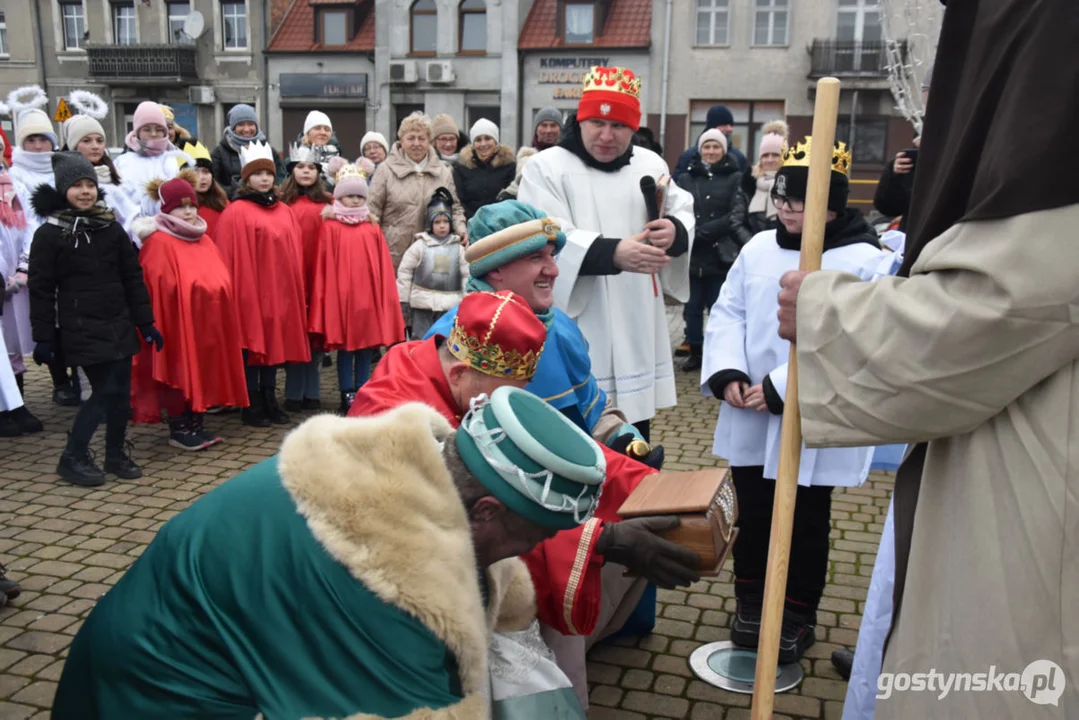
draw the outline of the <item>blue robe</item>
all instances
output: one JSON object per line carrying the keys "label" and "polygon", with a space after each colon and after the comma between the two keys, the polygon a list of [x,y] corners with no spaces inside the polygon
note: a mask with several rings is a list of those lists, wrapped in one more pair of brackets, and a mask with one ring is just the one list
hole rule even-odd
{"label": "blue robe", "polygon": [[[546,343],[533,379],[525,389],[550,403],[590,435],[599,419],[607,403],[607,396],[598,386],[592,373],[587,341],[574,321],[561,310],[553,309],[553,321],[549,324]],[[424,339],[437,335],[449,336],[458,308],[454,307],[443,315],[429,330]]]}

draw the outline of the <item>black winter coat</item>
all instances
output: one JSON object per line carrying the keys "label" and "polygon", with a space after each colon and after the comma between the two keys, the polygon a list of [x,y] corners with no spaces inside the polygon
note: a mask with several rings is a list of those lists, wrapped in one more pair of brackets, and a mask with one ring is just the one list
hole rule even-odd
{"label": "black winter coat", "polygon": [[[135,248],[120,224],[113,222],[89,233],[88,239],[80,229],[78,243],[71,231],[47,222],[35,231],[29,262],[28,280],[32,332],[35,342],[49,342],[63,349],[65,361],[69,366],[84,366],[131,357],[142,349],[136,328],[151,326],[155,320]],[[69,208],[64,196],[50,186],[43,185],[33,194],[32,203],[36,212],[44,218]]]}
{"label": "black winter coat", "polygon": [[462,149],[457,160],[453,165],[453,174],[457,195],[464,209],[466,218],[470,219],[482,206],[496,202],[499,193],[514,182],[516,175],[516,160],[514,150],[502,144],[489,161],[483,162],[475,155],[473,147],[470,145]]}
{"label": "black winter coat", "polygon": [[677,184],[693,195],[696,226],[690,262],[690,275],[696,277],[725,277],[736,258],[743,244],[732,231],[731,212],[734,201],[740,190],[741,175],[736,158],[729,153],[709,169],[700,159],[692,161],[686,173],[678,179]]}
{"label": "black winter coat", "polygon": [[[222,137],[220,143],[211,150],[211,160],[215,179],[225,191],[230,200],[234,198],[241,181],[241,174],[242,166],[239,153],[233,150],[226,138]],[[280,185],[287,177],[286,167],[277,151],[273,150],[276,173],[275,184]]]}
{"label": "black winter coat", "polygon": [[748,209],[750,201],[756,192],[756,180],[750,171],[743,174],[741,185],[741,192],[737,195],[733,204],[731,218],[732,230],[742,245],[746,244],[753,236],[761,232],[774,229],[779,225],[778,215],[769,219],[764,212],[756,212],[750,213]]}

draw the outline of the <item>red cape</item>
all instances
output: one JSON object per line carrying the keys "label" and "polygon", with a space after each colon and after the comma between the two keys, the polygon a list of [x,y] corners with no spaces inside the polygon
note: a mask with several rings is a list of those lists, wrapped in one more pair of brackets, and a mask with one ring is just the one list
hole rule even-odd
{"label": "red cape", "polygon": [[[594,552],[603,521],[618,521],[617,510],[641,480],[655,470],[601,445],[606,459],[608,475],[595,517],[579,528],[559,532],[555,537],[543,542],[522,558],[529,568],[536,590],[539,620],[566,634],[589,635],[595,628],[601,606],[601,571],[604,558]],[[437,355],[437,336],[426,340],[404,343],[391,347],[376,367],[371,378],[358,392],[348,414],[353,417],[378,414],[411,401],[424,402],[439,411],[456,428],[463,416],[451,394]]]}
{"label": "red cape", "polygon": [[350,225],[331,219],[324,222],[319,233],[317,258],[307,327],[310,333],[321,336],[324,349],[352,351],[396,344],[404,340],[404,326],[396,286],[396,279],[387,243],[379,227],[369,222]]}
{"label": "red cape", "polygon": [[212,240],[216,241],[217,234],[216,233],[218,222],[223,211],[216,210],[204,205],[200,205],[198,209],[198,214],[207,224],[207,228],[206,235]]}
{"label": "red cape", "polygon": [[231,275],[241,327],[241,346],[248,351],[248,365],[278,365],[288,362],[309,362],[310,348],[307,336],[302,270],[302,251],[299,228],[289,208],[279,201],[268,208],[249,200],[238,199],[229,205],[219,218],[216,241]]}
{"label": "red cape", "polygon": [[300,228],[303,251],[303,268],[305,288],[305,296],[309,308],[314,281],[319,241],[319,235],[323,220],[321,214],[325,204],[315,202],[305,195],[300,195],[290,206]]}
{"label": "red cape", "polygon": [[144,241],[139,258],[157,326],[166,341],[160,353],[147,346],[134,358],[132,381],[133,414],[135,422],[159,422],[161,417],[160,386],[181,390],[194,412],[203,412],[211,406],[245,407],[248,403],[241,346],[239,342],[239,323],[229,275],[219,250],[207,236],[191,243],[157,230]]}

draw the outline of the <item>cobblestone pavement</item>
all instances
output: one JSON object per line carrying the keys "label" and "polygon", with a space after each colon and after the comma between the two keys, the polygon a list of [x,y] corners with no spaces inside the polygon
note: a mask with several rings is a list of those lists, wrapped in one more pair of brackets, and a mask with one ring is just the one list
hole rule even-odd
{"label": "cobblestone pavement", "polygon": [[[85,489],[63,483],[53,472],[75,409],[54,406],[47,372],[35,366],[27,375],[28,406],[46,423],[46,432],[28,437],[0,440],[0,559],[23,588],[22,595],[0,613],[0,720],[47,717],[69,643],[96,601],[118,580],[149,543],[161,525],[206,492],[246,468],[274,454],[286,428],[254,429],[240,425],[238,413],[209,416],[208,421],[227,441],[202,453],[185,453],[168,446],[165,426],[137,426],[128,434],[145,477],[133,482],[110,480],[103,488]],[[686,659],[700,644],[729,638],[726,627],[734,606],[730,573],[726,570],[713,582],[702,581],[685,591],[660,591],[657,626],[652,636],[597,646],[590,654],[591,720],[643,720],[647,718],[691,718],[695,720],[739,720],[749,717],[750,697],[718,690],[695,679]],[[863,487],[837,491],[834,497],[830,577],[819,613],[818,642],[802,661],[807,677],[799,689],[776,697],[776,717],[839,719],[846,686],[828,662],[833,648],[854,645],[892,483],[891,475],[874,474]],[[710,451],[715,418],[715,400],[701,398],[690,375],[679,377],[680,406],[660,414],[653,432],[667,449],[667,468],[690,470],[717,464]],[[323,396],[328,408],[337,407],[336,371],[323,370]],[[95,439],[96,454],[103,459],[103,427]]]}

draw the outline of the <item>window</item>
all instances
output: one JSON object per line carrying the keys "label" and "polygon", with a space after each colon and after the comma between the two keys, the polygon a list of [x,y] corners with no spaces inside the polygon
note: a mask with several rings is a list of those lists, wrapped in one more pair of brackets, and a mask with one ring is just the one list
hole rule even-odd
{"label": "window", "polygon": [[501,124],[501,108],[498,106],[469,106],[467,110],[468,124],[470,128],[476,122],[481,119],[486,119],[492,121],[496,126]]}
{"label": "window", "polygon": [[81,2],[60,4],[61,12],[64,50],[79,50],[86,34],[86,27],[84,9]]}
{"label": "window", "polygon": [[167,2],[168,20],[168,42],[171,44],[193,44],[194,40],[188,36],[183,31],[185,21],[191,10],[191,6],[189,2]]}
{"label": "window", "polygon": [[411,38],[410,43],[411,53],[415,55],[435,55],[437,48],[437,9],[434,0],[415,0],[410,10],[410,26]]}
{"label": "window", "polygon": [[850,117],[837,120],[836,135],[836,140],[846,142],[852,154],[852,163],[875,163],[882,164],[886,162],[886,150],[889,120],[885,117],[856,117],[854,138],[850,132]]}
{"label": "window", "polygon": [[464,53],[482,53],[486,52],[487,30],[487,22],[485,0],[462,0],[459,6],[460,31],[459,36],[459,52]]}
{"label": "window", "polygon": [[722,104],[730,110],[734,119],[734,127],[731,141],[733,146],[745,154],[749,163],[753,163],[758,159],[756,155],[760,137],[760,128],[769,121],[784,119],[785,115],[783,101],[746,102],[742,101],[712,100],[711,101],[695,101],[691,104],[690,123],[690,138],[695,145],[696,140],[705,129],[707,112],[712,105]]}
{"label": "window", "polygon": [[135,9],[133,3],[115,3],[111,4],[113,41],[115,45],[133,45],[137,43],[137,39]]}
{"label": "window", "polygon": [[881,66],[882,45],[881,10],[878,0],[839,0],[837,19],[837,28],[836,69],[840,71],[879,71]]}
{"label": "window", "polygon": [[729,45],[729,0],[696,0],[696,45]]}
{"label": "window", "polygon": [[247,24],[246,7],[244,2],[223,2],[221,6],[222,10],[222,24],[224,31],[224,50],[246,50],[248,46],[247,39]]}
{"label": "window", "polygon": [[[407,117],[414,112],[424,113],[425,107],[421,104],[415,104],[406,103],[393,105],[394,111],[393,127],[399,127],[401,122]],[[394,146],[391,141],[391,148]]]}
{"label": "window", "polygon": [[7,36],[6,20],[4,12],[0,10],[0,56],[7,56],[9,53],[8,49]]}
{"label": "window", "polygon": [[566,45],[583,44],[590,44],[594,43],[595,8],[593,3],[565,3],[565,30],[564,41]]}
{"label": "window", "polygon": [[350,39],[349,32],[349,11],[343,10],[324,10],[320,11],[321,20],[320,24],[321,42],[322,46],[345,46]]}
{"label": "window", "polygon": [[754,35],[753,45],[762,46],[773,45],[782,46],[787,45],[788,12],[788,0],[756,0]]}

